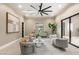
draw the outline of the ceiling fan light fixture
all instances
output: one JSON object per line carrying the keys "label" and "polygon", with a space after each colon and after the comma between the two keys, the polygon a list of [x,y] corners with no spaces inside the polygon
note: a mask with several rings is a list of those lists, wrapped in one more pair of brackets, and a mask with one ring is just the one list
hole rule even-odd
{"label": "ceiling fan light fixture", "polygon": [[[44,15],[42,14],[48,15],[47,11],[48,12],[53,12],[51,10],[47,10],[53,6],[47,6],[49,7],[42,8],[43,4],[42,2],[39,6],[38,15],[39,13],[42,17]],[[30,5],[30,7],[33,7],[31,8],[36,9],[34,6]]]}
{"label": "ceiling fan light fixture", "polygon": [[21,8],[22,8],[22,5],[19,4],[18,7]]}

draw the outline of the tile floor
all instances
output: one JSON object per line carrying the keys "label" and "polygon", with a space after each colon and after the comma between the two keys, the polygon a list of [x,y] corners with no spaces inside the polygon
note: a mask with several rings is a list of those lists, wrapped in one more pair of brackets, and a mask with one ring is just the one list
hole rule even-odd
{"label": "tile floor", "polygon": [[[30,54],[33,55],[79,55],[79,48],[77,48],[69,44],[68,49],[67,47],[65,51],[64,51],[55,47],[50,44],[52,44],[51,39],[47,38],[43,38],[44,42],[44,46],[43,44],[40,48],[36,48],[36,49],[35,53]],[[0,55],[21,55],[20,48],[18,42],[16,42],[16,43],[2,50],[0,50]]]}

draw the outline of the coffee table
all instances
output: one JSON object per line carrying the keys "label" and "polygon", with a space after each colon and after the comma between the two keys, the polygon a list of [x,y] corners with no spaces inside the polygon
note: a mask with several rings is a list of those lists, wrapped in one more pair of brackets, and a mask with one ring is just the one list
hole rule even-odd
{"label": "coffee table", "polygon": [[39,37],[34,40],[32,41],[34,42],[36,47],[41,47],[44,43],[43,39],[40,37]]}

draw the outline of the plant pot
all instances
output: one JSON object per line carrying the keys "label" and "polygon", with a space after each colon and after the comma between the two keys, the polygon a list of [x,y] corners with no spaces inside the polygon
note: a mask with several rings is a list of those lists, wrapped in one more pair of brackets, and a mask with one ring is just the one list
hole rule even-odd
{"label": "plant pot", "polygon": [[52,34],[56,34],[56,31],[54,30],[52,30]]}

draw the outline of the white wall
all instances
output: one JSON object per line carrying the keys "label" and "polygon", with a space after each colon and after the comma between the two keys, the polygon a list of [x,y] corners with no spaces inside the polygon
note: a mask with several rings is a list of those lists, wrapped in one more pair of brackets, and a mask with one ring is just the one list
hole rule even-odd
{"label": "white wall", "polygon": [[[21,29],[20,29],[20,32],[19,33],[12,33],[12,34],[8,34],[6,33],[6,12],[8,12],[15,15],[16,16],[20,18],[20,25],[21,25],[21,23],[23,20],[23,18],[19,15],[16,14],[15,11],[14,11],[8,7],[6,5],[0,4],[0,46],[4,45],[12,41],[15,40],[21,36]],[[21,28],[21,27],[20,28]]]}
{"label": "white wall", "polygon": [[56,17],[56,21],[58,25],[57,28],[57,32],[59,35],[60,37],[61,35],[61,20],[65,18],[75,14],[78,13],[79,13],[79,4],[75,4],[73,5],[61,14]]}

